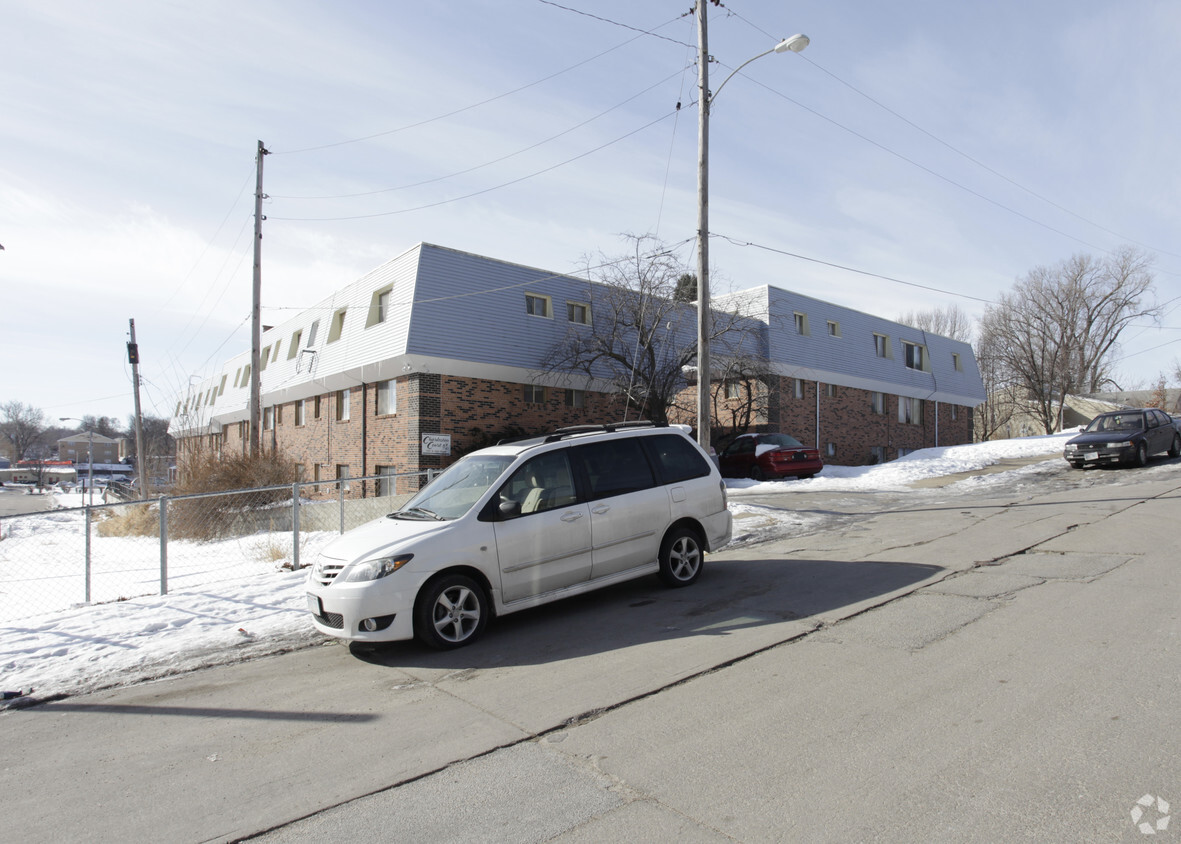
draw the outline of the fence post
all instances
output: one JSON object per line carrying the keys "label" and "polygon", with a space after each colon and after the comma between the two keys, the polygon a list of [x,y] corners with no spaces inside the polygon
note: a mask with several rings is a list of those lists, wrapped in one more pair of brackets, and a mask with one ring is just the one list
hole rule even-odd
{"label": "fence post", "polygon": [[84,503],[85,539],[85,587],[84,591],[85,595],[84,600],[88,605],[91,601],[92,569],[91,536],[91,508]]}
{"label": "fence post", "polygon": [[344,483],[340,482],[338,485],[339,501],[339,519],[340,533],[343,534],[345,530],[344,525],[345,521],[344,516]]}
{"label": "fence post", "polygon": [[293,536],[292,571],[299,570],[301,566],[300,559],[300,541],[299,537],[300,533],[300,483],[296,481],[293,485]]}
{"label": "fence post", "polygon": [[160,547],[160,595],[167,595],[167,496],[161,496],[159,500],[159,525]]}

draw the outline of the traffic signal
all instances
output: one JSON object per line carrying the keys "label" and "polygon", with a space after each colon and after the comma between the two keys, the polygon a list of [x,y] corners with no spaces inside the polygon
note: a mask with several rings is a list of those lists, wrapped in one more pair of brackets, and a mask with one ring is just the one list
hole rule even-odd
{"label": "traffic signal", "polygon": [[130,364],[139,364],[138,345],[130,342],[127,344],[128,354],[128,359]]}

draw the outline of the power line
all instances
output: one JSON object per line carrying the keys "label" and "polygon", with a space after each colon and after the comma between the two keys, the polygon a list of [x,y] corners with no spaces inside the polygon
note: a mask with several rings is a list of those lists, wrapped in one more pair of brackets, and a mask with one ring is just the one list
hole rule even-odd
{"label": "power line", "polygon": [[508,154],[450,174],[410,184],[357,193],[319,196],[305,196],[270,194],[270,199],[302,200],[319,200],[356,198],[420,187],[471,173],[489,166],[500,163],[549,143],[587,125],[635,100],[685,72],[684,67],[625,100],[554,135]]}
{"label": "power line", "polygon": [[269,216],[268,219],[286,221],[314,221],[318,222],[366,219],[389,216],[429,209],[475,197],[523,182],[565,166],[623,141],[677,114],[674,110],[613,140],[561,162],[506,182],[467,194],[415,207],[377,213],[334,217],[291,217]]}
{"label": "power line", "polygon": [[[543,77],[510,90],[471,104],[444,113],[393,129],[351,139],[290,150],[271,150],[271,154],[288,155],[322,150],[362,142],[398,133],[452,117],[467,111],[492,103],[541,84],[599,59],[645,36],[654,33],[642,32],[634,37],[613,46],[597,54]],[[664,26],[674,21],[668,21]]]}
{"label": "power line", "polygon": [[992,300],[926,285],[851,267],[748,241],[742,241],[712,231],[710,236],[720,238],[736,246],[745,247],[751,247],[813,263],[853,273],[942,294],[962,298],[987,304],[995,304]]}

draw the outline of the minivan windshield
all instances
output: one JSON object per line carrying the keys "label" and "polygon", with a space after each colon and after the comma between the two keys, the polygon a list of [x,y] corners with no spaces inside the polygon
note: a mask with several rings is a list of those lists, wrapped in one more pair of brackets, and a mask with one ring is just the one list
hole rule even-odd
{"label": "minivan windshield", "polygon": [[510,455],[469,455],[454,463],[425,487],[399,510],[390,514],[390,518],[426,520],[450,520],[459,518],[468,512],[491,486],[496,482],[515,458]]}

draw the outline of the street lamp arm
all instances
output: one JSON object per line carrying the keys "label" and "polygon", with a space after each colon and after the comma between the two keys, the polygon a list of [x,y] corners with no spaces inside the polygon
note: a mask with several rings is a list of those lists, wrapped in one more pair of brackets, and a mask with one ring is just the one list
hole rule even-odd
{"label": "street lamp arm", "polygon": [[773,53],[780,53],[788,51],[799,53],[811,42],[806,35],[798,34],[778,43],[772,48],[754,56],[744,62],[727,76],[714,92],[709,97],[708,104],[712,103],[726,83],[748,65],[760,58]]}

